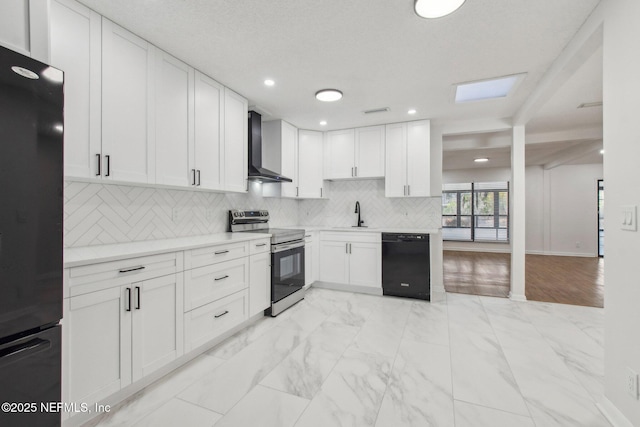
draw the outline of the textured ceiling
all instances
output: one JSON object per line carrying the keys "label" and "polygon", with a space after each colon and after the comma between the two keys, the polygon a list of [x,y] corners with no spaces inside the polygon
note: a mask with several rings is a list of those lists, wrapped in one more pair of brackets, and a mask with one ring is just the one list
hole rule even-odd
{"label": "textured ceiling", "polygon": [[[269,112],[271,118],[282,118],[301,128],[314,129],[334,129],[423,118],[448,120],[511,117],[526,98],[600,0],[469,0],[455,14],[436,20],[423,20],[414,14],[412,0],[82,0],[86,5],[155,44],[247,97],[251,104]],[[452,84],[523,72],[528,74],[514,94],[507,99],[457,105],[452,102]],[[314,92],[325,87],[340,88],[346,96],[340,101],[328,104],[315,101]],[[361,111],[388,106],[391,112],[365,116]],[[277,84],[269,89],[262,84],[265,78],[273,78]],[[410,107],[419,110],[415,117],[405,114]],[[321,119],[329,121],[325,128],[318,125]]]}

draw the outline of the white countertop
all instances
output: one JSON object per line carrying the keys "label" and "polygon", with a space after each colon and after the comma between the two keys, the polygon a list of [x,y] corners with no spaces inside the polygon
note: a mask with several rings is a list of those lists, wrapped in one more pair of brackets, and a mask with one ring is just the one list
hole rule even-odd
{"label": "white countertop", "polygon": [[64,249],[64,268],[68,268],[130,258],[211,246],[219,244],[240,242],[272,237],[267,233],[234,233],[228,232],[215,234],[168,239],[155,240],[115,244],[68,248]]}
{"label": "white countertop", "polygon": [[312,226],[299,225],[295,226],[290,226],[278,227],[280,228],[303,229],[310,232],[313,231],[324,231],[347,232],[361,232],[384,233],[402,233],[425,234],[436,234],[440,232],[440,229],[414,228],[404,228],[382,227],[342,227],[320,226]]}

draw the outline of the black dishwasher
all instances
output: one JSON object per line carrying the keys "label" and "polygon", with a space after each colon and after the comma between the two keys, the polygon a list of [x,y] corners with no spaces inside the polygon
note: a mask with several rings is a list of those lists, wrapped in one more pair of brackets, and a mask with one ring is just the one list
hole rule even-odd
{"label": "black dishwasher", "polygon": [[430,263],[429,234],[382,233],[382,286],[384,295],[414,298],[426,300],[430,300]]}

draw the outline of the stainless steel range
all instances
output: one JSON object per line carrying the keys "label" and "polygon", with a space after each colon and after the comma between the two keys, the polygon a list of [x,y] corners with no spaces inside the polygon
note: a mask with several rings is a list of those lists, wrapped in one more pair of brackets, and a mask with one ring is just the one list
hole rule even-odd
{"label": "stainless steel range", "polygon": [[229,228],[231,232],[246,232],[271,233],[271,307],[265,310],[265,314],[274,317],[304,298],[305,264],[304,238],[305,230],[299,229],[287,229],[269,228],[269,212],[265,210],[229,210]]}

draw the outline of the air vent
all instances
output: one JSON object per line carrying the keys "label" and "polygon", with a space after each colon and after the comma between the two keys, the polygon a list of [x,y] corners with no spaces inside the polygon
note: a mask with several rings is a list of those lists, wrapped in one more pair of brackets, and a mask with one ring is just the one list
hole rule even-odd
{"label": "air vent", "polygon": [[380,108],[363,111],[364,114],[371,114],[378,113],[382,113],[390,111],[390,108],[388,107],[383,107],[385,108]]}
{"label": "air vent", "polygon": [[601,101],[597,102],[593,102],[580,104],[577,108],[586,108],[595,107],[599,107],[603,105],[603,102]]}

